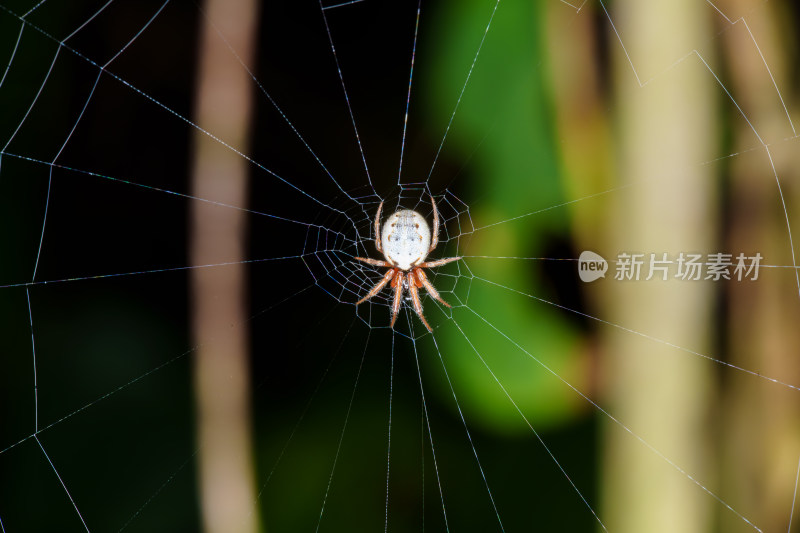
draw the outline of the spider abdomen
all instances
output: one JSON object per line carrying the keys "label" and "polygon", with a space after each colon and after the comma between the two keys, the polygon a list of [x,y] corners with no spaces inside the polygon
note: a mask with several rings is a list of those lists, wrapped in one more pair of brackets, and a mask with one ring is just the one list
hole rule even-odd
{"label": "spider abdomen", "polygon": [[388,217],[383,226],[381,240],[383,252],[387,260],[403,270],[408,270],[423,261],[428,253],[431,240],[431,234],[428,224],[422,215],[415,211],[409,210],[400,210]]}

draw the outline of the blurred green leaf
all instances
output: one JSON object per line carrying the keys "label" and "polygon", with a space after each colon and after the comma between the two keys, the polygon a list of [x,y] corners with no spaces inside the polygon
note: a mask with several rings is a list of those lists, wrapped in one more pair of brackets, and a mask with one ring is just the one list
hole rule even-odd
{"label": "blurred green leaf", "polygon": [[[551,112],[541,38],[544,15],[536,2],[505,2],[498,7],[449,132],[443,154],[470,161],[471,216],[476,228],[532,213],[519,219],[484,229],[461,243],[463,255],[540,257],[546,253],[549,238],[568,239],[568,219],[564,209],[539,211],[563,202]],[[485,426],[501,432],[529,431],[516,410],[467,341],[466,336],[523,412],[536,427],[561,424],[574,411],[575,395],[530,356],[536,357],[570,383],[579,383],[576,330],[558,310],[525,295],[533,295],[548,299],[554,297],[531,260],[487,260],[477,258],[465,260],[475,277],[469,288],[467,307],[454,310],[455,324],[441,329],[441,354],[460,354],[445,361],[458,393],[463,406]],[[427,112],[432,124],[447,124],[495,3],[475,0],[467,2],[450,1],[441,6],[432,25],[440,29],[433,69],[437,75],[423,76],[426,80],[436,79],[437,85],[426,87]],[[514,289],[508,291],[483,279]],[[513,338],[519,347],[503,337]]]}

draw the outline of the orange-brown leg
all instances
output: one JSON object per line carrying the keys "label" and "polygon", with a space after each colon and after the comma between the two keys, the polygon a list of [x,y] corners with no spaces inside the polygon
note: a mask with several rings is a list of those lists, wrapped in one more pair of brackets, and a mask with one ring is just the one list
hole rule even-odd
{"label": "orange-brown leg", "polygon": [[392,315],[390,325],[393,328],[399,312],[402,300],[404,273],[398,270],[397,274],[392,282],[392,287],[395,288],[395,295],[392,307]]}
{"label": "orange-brown leg", "polygon": [[374,226],[376,247],[379,252],[383,253],[381,244],[380,225],[380,215],[382,210],[383,200],[380,204],[375,217]]}
{"label": "orange-brown leg", "polygon": [[422,306],[419,295],[418,291],[417,280],[410,280],[409,285],[409,291],[411,295],[415,311],[427,329],[431,332],[433,331],[431,327],[428,323],[424,316]]}
{"label": "orange-brown leg", "polygon": [[369,292],[366,296],[357,302],[356,305],[358,305],[368,300],[380,292],[393,277],[396,270],[390,268],[384,276],[382,280],[375,285]]}
{"label": "orange-brown leg", "polygon": [[421,268],[429,268],[441,266],[458,260],[462,259],[462,257],[453,257],[427,262],[422,263],[418,266]]}
{"label": "orange-brown leg", "polygon": [[390,264],[386,261],[373,259],[369,258],[355,257],[352,259],[356,260],[361,261],[374,266],[389,268],[392,268],[393,265]]}
{"label": "orange-brown leg", "polygon": [[420,287],[424,287],[428,293],[437,300],[444,305],[449,308],[452,306],[445,301],[443,299],[427,278],[427,276],[421,268],[417,268],[413,270],[418,283],[417,286]]}
{"label": "orange-brown leg", "polygon": [[431,239],[431,243],[429,249],[429,253],[435,249],[438,243],[439,223],[438,210],[434,199],[431,194],[431,201],[433,208],[433,229]]}

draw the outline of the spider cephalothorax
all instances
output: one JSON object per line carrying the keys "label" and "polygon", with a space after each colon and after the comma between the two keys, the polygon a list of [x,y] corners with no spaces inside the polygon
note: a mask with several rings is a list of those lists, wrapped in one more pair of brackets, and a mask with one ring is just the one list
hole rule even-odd
{"label": "spider cephalothorax", "polygon": [[444,301],[428,279],[423,269],[440,266],[461,259],[461,257],[454,257],[425,262],[427,255],[436,248],[438,241],[439,219],[434,197],[430,197],[433,208],[433,229],[432,233],[423,215],[413,210],[400,210],[391,215],[384,224],[381,232],[380,219],[383,203],[379,204],[374,223],[376,249],[384,255],[385,260],[357,257],[353,259],[372,265],[389,269],[381,280],[356,305],[360,304],[376,295],[390,282],[394,292],[390,327],[393,327],[398,315],[404,290],[409,292],[416,312],[427,329],[432,332],[432,329],[424,317],[418,289],[424,287],[430,295],[447,307],[452,307]]}

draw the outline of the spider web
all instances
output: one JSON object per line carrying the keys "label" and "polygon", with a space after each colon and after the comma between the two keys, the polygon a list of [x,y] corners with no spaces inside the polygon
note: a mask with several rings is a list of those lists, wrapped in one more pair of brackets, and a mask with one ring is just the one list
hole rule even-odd
{"label": "spider web", "polygon": [[[191,373],[194,346],[186,337],[186,273],[197,268],[226,268],[230,264],[190,265],[184,251],[186,210],[194,201],[247,212],[250,225],[251,312],[258,496],[254,502],[271,530],[379,528],[411,530],[624,529],[624,523],[602,499],[598,444],[604,432],[620,436],[678,486],[687,514],[702,505],[700,522],[733,531],[796,530],[797,439],[778,434],[746,407],[750,392],[732,386],[742,381],[762,396],[760,407],[796,417],[797,375],[787,360],[794,335],[766,313],[751,320],[776,343],[760,363],[737,361],[723,340],[710,349],[685,340],[670,324],[651,331],[633,314],[618,316],[587,300],[610,300],[617,286],[608,278],[600,290],[576,286],[577,236],[570,241],[568,223],[591,227],[598,211],[634,207],[636,190],[658,190],[679,210],[668,182],[653,168],[656,155],[644,154],[651,172],[626,185],[596,181],[563,192],[545,174],[558,172],[546,166],[520,169],[519,190],[512,193],[486,155],[495,138],[505,139],[510,154],[522,149],[509,140],[528,137],[506,125],[501,103],[514,88],[486,80],[505,79],[498,43],[513,29],[513,5],[493,0],[465,8],[423,2],[385,8],[372,1],[270,5],[265,14],[259,65],[245,65],[231,48],[229,60],[250,74],[258,105],[253,147],[203,131],[250,164],[253,180],[249,206],[235,206],[188,193],[187,141],[199,128],[190,115],[195,29],[205,14],[192,3],[108,1],[63,5],[51,2],[0,2],[0,121],[0,185],[3,189],[2,357],[3,427],[0,439],[0,531],[194,530],[198,528]],[[551,2],[561,45],[578,42],[587,21],[604,29],[606,53],[618,53],[634,95],[668,87],[695,67],[710,81],[731,125],[752,133],[749,139],[688,167],[750,168],[771,185],[771,214],[755,213],[756,223],[777,215],[779,232],[765,248],[764,278],[778,280],[778,298],[789,316],[796,316],[800,288],[792,235],[797,176],[788,168],[796,138],[792,100],[765,45],[770,36],[760,25],[773,4],[703,4],[716,25],[703,41],[654,65],[627,42],[633,27],[604,2]],[[602,334],[636,344],[644,354],[666,347],[670,359],[687,360],[727,385],[715,407],[723,418],[739,415],[745,420],[717,440],[758,432],[756,456],[777,459],[736,466],[736,445],[711,447],[735,465],[715,471],[682,456],[680,448],[615,402],[592,372],[622,378],[627,370],[578,353]],[[430,220],[432,195],[441,217],[439,244],[430,259],[460,255],[465,259],[430,271],[430,279],[452,310],[423,294],[425,313],[435,332],[428,334],[406,299],[395,329],[389,329],[391,291],[354,305],[382,277],[382,271],[352,260],[354,256],[377,257],[373,231],[374,212],[413,208]],[[771,116],[738,92],[714,56],[727,38],[739,53],[755,54],[760,91],[770,93]],[[442,36],[452,25],[465,40],[459,61],[435,59],[449,47]],[[747,486],[770,467],[770,507]],[[632,458],[604,475],[613,480],[636,468]],[[554,145],[530,149],[534,156],[553,162]],[[648,371],[628,360],[635,382],[647,383]],[[731,299],[731,314],[745,313],[751,303]],[[679,289],[688,301],[699,289],[687,283]],[[479,110],[498,116],[489,125],[477,119]],[[702,390],[689,380],[677,396]],[[648,241],[623,245],[649,253]],[[548,62],[538,59],[532,72],[546,72]],[[621,506],[634,516],[640,505],[633,501]],[[706,446],[705,434],[688,445]]]}
{"label": "spider web", "polygon": [[[341,303],[352,304],[368,292],[383,276],[386,270],[355,262],[351,259],[356,256],[375,256],[373,214],[377,211],[380,201],[372,194],[362,198],[354,198],[359,204],[344,211],[345,215],[339,230],[331,219],[309,228],[303,255],[303,261],[314,279],[316,285]],[[436,251],[431,256],[451,257],[458,254],[459,241],[468,237],[474,229],[467,206],[451,192],[446,192],[436,200],[442,229]],[[436,289],[443,295],[450,295],[451,305],[463,306],[468,298],[471,276],[468,267],[456,265],[453,269],[437,269],[432,274]],[[432,208],[424,196],[431,193],[424,184],[401,184],[394,196],[386,198],[384,208],[388,214],[405,207],[425,213],[426,218],[432,219]],[[390,327],[383,308],[391,309],[393,295],[387,290],[373,297],[373,302],[357,309],[358,318],[370,327]],[[349,241],[344,237],[348,226],[355,226],[357,238]],[[442,320],[450,316],[445,307],[437,303]],[[406,297],[403,304],[410,309],[410,297]],[[404,334],[418,337],[421,333],[408,332]],[[426,299],[431,306],[435,300]]]}

